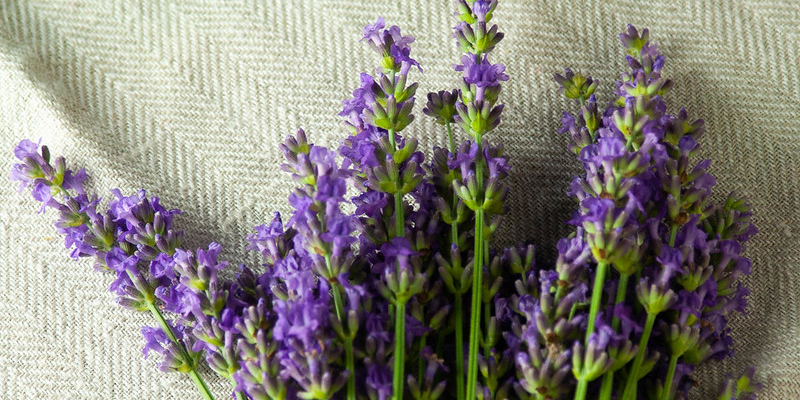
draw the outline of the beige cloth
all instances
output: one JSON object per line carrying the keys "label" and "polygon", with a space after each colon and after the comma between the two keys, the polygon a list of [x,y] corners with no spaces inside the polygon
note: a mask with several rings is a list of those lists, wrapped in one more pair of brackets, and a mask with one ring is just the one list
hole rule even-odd
{"label": "beige cloth", "polygon": [[[288,177],[279,171],[279,142],[301,125],[318,144],[335,146],[345,133],[337,114],[341,102],[358,83],[358,72],[375,70],[376,56],[360,40],[362,26],[381,15],[417,38],[413,54],[426,70],[411,76],[421,82],[419,94],[453,87],[459,76],[450,68],[459,54],[449,36],[453,21],[450,1],[354,1],[350,0],[200,1],[0,0],[0,163],[0,174],[7,178],[14,144],[23,138],[42,139],[54,153],[66,155],[70,166],[85,166],[92,176],[90,185],[102,195],[117,186],[128,192],[143,187],[162,198],[164,204],[187,211],[178,221],[192,247],[219,240],[228,259],[255,265],[259,259],[245,250],[245,237],[254,225],[268,221],[273,210],[287,211]],[[800,7],[795,0],[703,1],[658,1],[646,6],[637,1],[609,0],[565,4],[543,0],[502,0],[495,19],[506,35],[492,59],[507,64],[510,77],[501,97],[507,106],[502,125],[490,139],[503,141],[513,162],[511,212],[503,224],[503,244],[532,239],[543,256],[553,256],[554,241],[567,230],[564,224],[575,204],[563,193],[579,165],[565,150],[567,138],[556,133],[561,112],[568,104],[557,91],[551,75],[569,66],[598,78],[602,102],[625,65],[617,36],[627,22],[649,28],[667,58],[666,74],[678,83],[668,98],[673,112],[680,104],[708,124],[702,143],[719,182],[717,196],[733,189],[750,195],[761,232],[747,249],[754,261],[749,314],[732,320],[738,353],[735,359],[703,369],[695,399],[708,399],[723,375],[754,364],[765,387],[761,399],[800,399],[800,188],[800,82]],[[115,306],[106,290],[111,277],[93,272],[88,260],[71,261],[52,225],[55,213],[36,214],[39,205],[6,180],[0,190],[0,399],[198,399],[191,382],[181,375],[159,373],[153,360],[142,359],[140,326],[153,321]],[[416,121],[406,133],[420,139],[422,149],[445,143],[446,133],[421,113],[420,100]],[[219,399],[227,397],[229,385],[207,374],[211,386]]]}

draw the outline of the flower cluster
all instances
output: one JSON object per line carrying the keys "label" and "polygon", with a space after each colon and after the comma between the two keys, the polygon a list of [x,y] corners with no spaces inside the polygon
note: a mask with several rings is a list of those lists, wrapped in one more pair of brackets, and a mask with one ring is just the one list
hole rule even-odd
{"label": "flower cluster", "polygon": [[[597,80],[569,70],[555,78],[566,96],[581,106],[575,114],[565,112],[561,120],[583,172],[570,183],[568,192],[579,204],[571,220],[574,232],[558,241],[556,262],[537,261],[533,244],[501,249],[491,245],[507,207],[509,163],[502,146],[486,140],[502,120],[501,84],[509,79],[502,64],[491,63],[489,55],[504,37],[492,20],[498,0],[457,0],[455,39],[463,53],[455,71],[462,75],[457,89],[429,93],[423,113],[445,127],[447,147],[434,147],[429,161],[406,131],[412,122],[417,84],[408,82],[410,72],[423,69],[410,55],[414,39],[380,19],[364,28],[363,39],[379,56],[377,72],[360,74],[360,83],[340,112],[350,133],[336,151],[310,143],[303,129],[279,146],[286,160],[282,167],[297,185],[287,198],[293,212],[285,225],[279,214],[248,236],[249,248],[263,255],[263,266],[240,266],[233,280],[224,278],[228,262],[220,260],[221,245],[214,243],[192,252],[182,248],[183,233],[174,228],[174,217],[182,213],[141,192],[128,196],[115,189],[106,210],[100,208],[100,199],[85,190],[86,172],[68,170],[63,156],[51,162],[48,148],[24,139],[16,148],[11,178],[32,189],[34,199],[59,213],[56,226],[73,258],[92,257],[97,269],[115,275],[109,289],[123,307],[152,313],[158,326],[143,328],[145,358],[158,352],[161,370],[187,372],[205,399],[214,399],[198,371],[202,359],[219,376],[230,381],[233,397],[239,400],[318,399],[420,400],[455,399],[686,399],[698,364],[733,355],[728,319],[733,312],[744,312],[748,290],[739,279],[752,270],[743,246],[756,232],[746,200],[733,194],[719,204],[710,197],[716,179],[709,173],[710,161],[696,159],[704,129],[703,121],[690,119],[685,109],[669,115],[665,97],[674,82],[661,76],[666,60],[647,35],[631,26],[621,36],[629,69],[614,88],[615,99],[603,110],[596,104]],[[752,370],[723,384],[720,399],[751,400],[757,388]]]}
{"label": "flower cluster", "polygon": [[[716,179],[708,172],[710,160],[692,160],[704,131],[702,120],[690,120],[685,109],[670,115],[663,97],[674,84],[661,76],[665,60],[647,34],[631,26],[621,37],[630,71],[623,75],[614,92],[618,97],[603,113],[599,112],[594,93],[598,82],[569,70],[555,77],[567,97],[581,104],[577,115],[564,114],[562,131],[571,134],[570,149],[577,154],[586,171],[571,183],[569,193],[577,199],[581,207],[570,222],[577,227],[570,246],[560,246],[560,260],[569,252],[580,255],[580,264],[554,270],[557,277],[556,301],[570,304],[566,290],[583,292],[591,285],[589,314],[584,314],[586,329],[553,347],[546,334],[523,342],[537,348],[550,363],[530,363],[531,375],[522,385],[533,396],[538,388],[563,387],[564,374],[549,376],[543,372],[571,348],[571,369],[575,385],[574,398],[639,399],[638,388],[647,388],[644,396],[664,399],[683,398],[691,386],[693,368],[710,358],[720,359],[732,355],[727,318],[731,312],[744,310],[747,289],[739,283],[740,276],[750,273],[750,261],[741,255],[742,245],[755,232],[746,203],[733,195],[723,204],[714,204],[709,196]],[[548,324],[563,331],[587,310],[579,310]],[[529,322],[540,326],[541,316],[526,316]],[[553,398],[565,397],[569,393],[551,394]],[[723,226],[736,226],[730,233]],[[542,299],[539,304],[540,310],[548,300]],[[549,339],[562,339],[559,333]]]}
{"label": "flower cluster", "polygon": [[[115,277],[109,287],[119,305],[133,310],[150,312],[158,322],[158,327],[145,327],[141,330],[146,342],[143,352],[147,358],[152,350],[162,355],[160,368],[165,371],[180,371],[200,380],[197,370],[205,336],[201,335],[206,319],[195,319],[203,314],[201,307],[221,309],[219,299],[214,297],[215,304],[202,303],[198,297],[187,293],[187,284],[196,283],[193,287],[207,286],[219,296],[215,270],[225,266],[215,263],[217,249],[207,256],[214,261],[199,277],[196,270],[181,269],[173,258],[187,258],[186,253],[179,249],[183,233],[173,229],[173,217],[182,212],[164,208],[157,197],[148,198],[143,190],[131,196],[125,196],[117,189],[111,191],[114,197],[105,211],[99,208],[100,199],[86,192],[83,184],[87,177],[84,169],[74,173],[66,168],[65,158],[57,157],[51,165],[49,148],[24,139],[15,149],[15,156],[22,162],[13,166],[10,179],[20,181],[20,189],[31,186],[34,199],[42,203],[41,213],[48,207],[57,210],[59,217],[55,224],[59,233],[65,236],[65,243],[73,258],[93,257],[96,270],[111,272]],[[165,319],[163,309],[180,315],[178,320]],[[220,352],[222,346],[207,346]]]}
{"label": "flower cluster", "polygon": [[[420,67],[410,56],[410,45],[415,39],[400,34],[400,29],[395,26],[385,29],[385,22],[381,19],[364,29],[364,38],[383,58],[375,77],[362,72],[360,87],[353,92],[353,98],[344,102],[344,110],[340,115],[348,117],[346,125],[352,128],[353,135],[345,140],[338,152],[354,166],[353,183],[358,193],[352,200],[359,223],[359,255],[370,264],[367,291],[374,291],[373,301],[374,311],[368,317],[374,329],[381,321],[388,332],[394,311],[393,336],[385,335],[367,337],[382,354],[370,359],[370,367],[376,372],[367,378],[371,388],[381,398],[390,393],[396,398],[402,398],[406,377],[404,373],[406,365],[412,365],[416,373],[408,376],[408,386],[414,398],[437,398],[446,387],[434,379],[443,366],[439,359],[441,351],[434,352],[427,341],[432,332],[439,333],[435,341],[441,343],[444,337],[440,331],[450,311],[450,306],[442,291],[444,284],[436,273],[437,267],[434,255],[443,244],[440,238],[441,224],[436,215],[436,193],[430,178],[425,175],[423,153],[417,150],[418,142],[414,139],[403,138],[399,133],[413,120],[412,112],[417,83],[407,84],[407,77],[412,66]],[[377,364],[386,359],[386,348],[392,346],[393,366]],[[404,360],[407,348],[411,349],[409,360]]]}

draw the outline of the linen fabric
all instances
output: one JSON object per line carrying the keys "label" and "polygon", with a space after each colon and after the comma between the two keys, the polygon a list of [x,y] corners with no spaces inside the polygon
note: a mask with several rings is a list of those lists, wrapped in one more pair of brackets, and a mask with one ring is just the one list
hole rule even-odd
{"label": "linen fabric", "polygon": [[[455,88],[460,75],[451,69],[460,54],[449,34],[454,23],[451,1],[275,0],[210,0],[202,1],[0,0],[0,203],[0,399],[189,399],[200,398],[186,375],[159,373],[153,359],[143,360],[140,328],[155,321],[115,305],[106,289],[112,277],[92,271],[90,260],[71,261],[53,225],[54,210],[37,215],[38,204],[6,179],[13,160],[12,148],[21,138],[42,139],[54,155],[65,155],[70,168],[86,167],[92,178],[88,185],[106,199],[114,186],[128,194],[143,186],[166,206],[186,211],[175,223],[186,232],[185,247],[195,248],[216,240],[223,245],[223,259],[256,266],[260,257],[244,248],[252,226],[270,221],[272,211],[288,212],[286,198],[294,183],[278,168],[283,159],[277,145],[301,126],[317,144],[336,147],[346,133],[338,116],[341,101],[359,84],[358,72],[375,70],[378,57],[360,40],[362,27],[380,16],[417,38],[412,53],[425,70],[411,75],[421,83],[415,122],[403,134],[419,139],[422,150],[446,143],[446,132],[420,112],[425,92]],[[628,23],[647,28],[668,59],[664,74],[677,82],[667,101],[674,113],[680,105],[707,122],[702,155],[713,159],[717,199],[732,189],[750,196],[759,233],[746,250],[754,262],[753,275],[745,280],[752,290],[748,314],[731,320],[737,353],[734,359],[701,368],[695,399],[711,399],[724,375],[754,364],[764,387],[760,399],[800,399],[800,47],[800,7],[795,0],[669,1],[597,0],[565,3],[545,0],[502,0],[494,18],[507,37],[492,54],[493,61],[504,63],[511,78],[503,89],[504,121],[489,139],[503,142],[512,161],[510,207],[499,238],[500,246],[532,240],[543,262],[553,258],[555,241],[570,231],[564,223],[577,205],[564,192],[580,164],[566,149],[568,138],[557,133],[562,109],[575,109],[558,91],[551,75],[568,66],[600,80],[599,101],[606,104],[618,74],[626,69],[618,35]],[[230,396],[230,385],[206,370],[207,380],[219,400]]]}

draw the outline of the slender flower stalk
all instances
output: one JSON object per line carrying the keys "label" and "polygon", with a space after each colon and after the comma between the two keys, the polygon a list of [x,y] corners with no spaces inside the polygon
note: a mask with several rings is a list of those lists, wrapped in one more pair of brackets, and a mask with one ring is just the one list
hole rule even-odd
{"label": "slender flower stalk", "polygon": [[[456,319],[455,331],[456,349],[456,375],[457,397],[459,400],[464,398],[464,378],[463,321],[463,302],[461,290],[455,291]],[[450,244],[459,247],[459,232],[458,225],[459,221],[458,214],[460,204],[457,193],[453,192],[452,197],[451,216],[455,216],[454,221],[451,217],[451,231]],[[445,125],[448,137],[449,150],[451,154],[455,154],[456,150],[455,146],[455,142],[451,126],[455,112],[456,90],[451,94],[452,102],[447,100],[448,108],[448,112]]]}
{"label": "slender flower stalk", "polygon": [[630,375],[626,382],[622,397],[624,399],[636,399],[636,384],[641,371],[641,367],[644,360],[645,351],[650,337],[657,313],[652,312],[648,312],[645,324],[644,332],[641,337],[638,347],[641,350],[637,353],[630,370]]}
{"label": "slender flower stalk", "polygon": [[466,54],[462,58],[462,64],[455,68],[464,74],[459,100],[456,104],[456,121],[474,141],[475,155],[469,164],[462,164],[462,182],[454,181],[455,190],[461,199],[474,213],[475,220],[473,253],[472,298],[470,310],[470,327],[465,398],[471,400],[475,398],[478,384],[478,355],[481,336],[481,313],[483,282],[483,273],[490,235],[495,226],[487,230],[487,217],[502,212],[502,203],[507,191],[500,181],[500,175],[496,169],[491,172],[487,183],[485,175],[489,161],[485,155],[489,150],[489,145],[484,143],[484,135],[499,124],[503,105],[496,105],[500,90],[500,82],[508,79],[503,65],[490,63],[486,55],[502,40],[503,34],[498,32],[497,25],[490,24],[492,14],[497,6],[497,0],[488,1],[480,0],[471,4],[461,0],[456,2],[458,14],[461,22],[455,29],[455,36],[460,46]]}
{"label": "slender flower stalk", "polygon": [[467,399],[472,399],[476,396],[478,360],[478,347],[480,331],[480,312],[482,279],[482,274],[483,244],[483,211],[479,209],[475,214],[476,225],[475,229],[474,264],[473,280],[472,284],[473,290],[471,311],[469,343],[469,349],[466,396]]}
{"label": "slender flower stalk", "polygon": [[[417,149],[417,140],[403,140],[399,133],[415,119],[412,113],[417,83],[406,85],[410,68],[415,66],[421,71],[418,63],[410,57],[410,45],[415,39],[410,36],[403,36],[395,25],[386,30],[383,18],[365,27],[363,39],[383,58],[376,78],[362,73],[362,87],[354,91],[354,98],[345,102],[345,108],[340,115],[346,116],[354,135],[346,141],[340,152],[353,163],[357,171],[354,181],[363,194],[354,201],[373,201],[379,198],[384,210],[375,207],[375,203],[361,210],[391,217],[390,229],[370,229],[373,237],[361,241],[367,248],[380,249],[378,255],[386,260],[394,259],[396,264],[381,263],[386,269],[382,271],[383,283],[379,289],[390,302],[394,313],[393,395],[396,400],[404,397],[406,358],[407,304],[425,288],[426,274],[419,268],[420,250],[417,238],[408,236],[408,231],[416,229],[418,225],[409,223],[405,195],[416,192],[423,179],[421,165],[424,157]],[[376,217],[365,222],[375,227]],[[398,254],[386,254],[387,250]]]}
{"label": "slender flower stalk", "polygon": [[[621,272],[619,278],[616,290],[616,295],[614,305],[614,310],[624,307],[626,297],[627,293],[628,283],[631,273],[625,272]],[[611,369],[603,377],[599,400],[610,400],[612,395],[615,370]],[[617,313],[615,311],[611,327],[615,332],[619,330],[621,321]]]}
{"label": "slender flower stalk", "polygon": [[437,93],[429,93],[426,108],[422,111],[427,115],[433,117],[437,123],[444,125],[448,140],[448,150],[435,146],[433,159],[429,168],[433,176],[434,186],[438,194],[437,207],[444,222],[450,225],[449,252],[437,255],[440,275],[444,281],[448,290],[454,295],[456,386],[457,399],[464,399],[465,394],[464,373],[464,336],[463,295],[469,288],[471,269],[463,266],[461,261],[463,256],[462,243],[466,240],[460,236],[459,225],[467,223],[467,213],[464,205],[453,188],[452,182],[461,180],[460,167],[457,160],[464,156],[469,157],[468,150],[459,153],[452,130],[452,125],[455,121],[456,109],[455,105],[459,98],[459,90],[455,89],[451,91],[441,91]]}
{"label": "slender flower stalk", "polygon": [[[405,349],[406,341],[405,337],[406,327],[406,301],[396,299],[395,307],[394,364],[393,384],[394,400],[402,400],[404,391],[405,373]],[[395,228],[394,238],[405,238],[405,226],[403,192],[398,190],[394,192]],[[393,154],[397,149],[396,138],[394,129],[388,128],[388,135],[392,148]],[[396,182],[397,187],[401,187],[402,183],[398,174]],[[398,264],[397,275],[400,276],[403,272]],[[395,81],[395,74],[392,70],[391,81]]]}

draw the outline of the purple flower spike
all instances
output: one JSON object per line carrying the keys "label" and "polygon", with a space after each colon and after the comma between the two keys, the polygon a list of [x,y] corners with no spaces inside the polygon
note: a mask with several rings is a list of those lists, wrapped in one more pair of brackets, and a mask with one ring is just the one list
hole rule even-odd
{"label": "purple flower spike", "polygon": [[[731,339],[727,325],[729,312],[745,310],[747,292],[737,280],[750,271],[750,262],[742,259],[738,244],[749,236],[737,232],[752,232],[749,209],[742,201],[730,199],[721,206],[713,205],[709,197],[716,180],[709,172],[710,160],[692,160],[700,148],[699,140],[704,131],[702,120],[691,121],[683,108],[675,115],[668,114],[664,95],[672,88],[672,81],[661,76],[665,61],[657,46],[649,41],[649,32],[629,25],[620,38],[626,49],[626,60],[630,68],[617,83],[614,93],[618,97],[603,113],[598,109],[594,94],[596,81],[567,69],[565,74],[554,77],[568,99],[575,99],[581,106],[576,114],[563,114],[561,132],[570,134],[570,149],[577,154],[586,171],[570,184],[569,193],[579,200],[582,209],[569,221],[584,229],[577,232],[591,250],[598,268],[579,269],[559,257],[557,286],[543,279],[542,289],[561,295],[577,280],[591,281],[602,265],[612,265],[620,275],[607,275],[602,294],[593,293],[592,306],[613,311],[616,326],[609,352],[615,360],[612,372],[624,367],[626,376],[642,374],[643,379],[626,379],[621,398],[685,396],[694,366],[710,358],[723,358],[731,355]],[[588,385],[592,370],[585,364],[572,368],[578,381],[577,393],[596,393]],[[551,296],[541,296],[535,320],[539,326],[552,326],[545,311],[557,303]],[[613,396],[614,388],[621,386],[614,380],[604,379],[599,392]],[[621,277],[642,276],[640,281],[621,285]],[[677,359],[669,367],[658,364],[666,360],[660,354]],[[643,307],[629,305],[633,292]],[[632,345],[633,336],[640,335],[640,349]],[[636,387],[659,388],[636,394]],[[624,303],[612,304],[614,297],[627,299]],[[602,329],[605,321],[595,320],[598,329]],[[664,384],[667,373],[675,379]],[[591,336],[585,337],[583,343],[589,343]]]}

